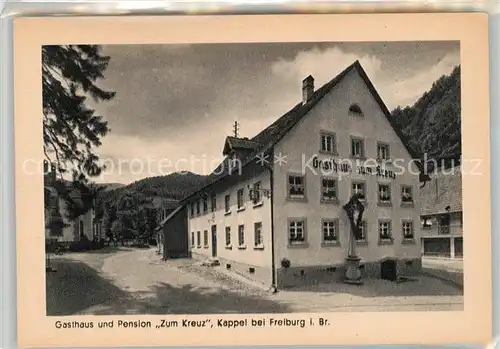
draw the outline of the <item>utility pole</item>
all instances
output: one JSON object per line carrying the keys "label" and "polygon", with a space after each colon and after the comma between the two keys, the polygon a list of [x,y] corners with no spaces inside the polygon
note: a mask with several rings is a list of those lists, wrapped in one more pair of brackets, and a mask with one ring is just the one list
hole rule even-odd
{"label": "utility pole", "polygon": [[236,120],[233,125],[233,133],[235,138],[238,138],[238,134],[240,127],[239,123]]}
{"label": "utility pole", "polygon": [[136,243],[138,243],[138,245],[140,240],[139,238],[140,234],[139,229],[139,200],[138,193],[136,190],[135,195],[135,222],[136,228],[135,226],[136,234]]}

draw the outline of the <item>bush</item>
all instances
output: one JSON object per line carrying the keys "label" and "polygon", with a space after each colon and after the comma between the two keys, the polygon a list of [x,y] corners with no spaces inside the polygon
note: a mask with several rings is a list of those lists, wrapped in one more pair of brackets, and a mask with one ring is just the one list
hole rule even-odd
{"label": "bush", "polygon": [[93,240],[92,243],[92,249],[96,250],[104,248],[105,244],[105,241],[102,239],[98,240]]}
{"label": "bush", "polygon": [[69,249],[72,252],[80,252],[92,250],[94,245],[92,241],[86,240],[82,240],[80,241],[76,241],[70,244]]}
{"label": "bush", "polygon": [[140,248],[144,248],[146,249],[151,247],[147,244],[143,242],[138,242],[140,243],[135,243],[131,244],[131,247]]}
{"label": "bush", "polygon": [[286,269],[290,267],[291,266],[291,262],[288,259],[284,258],[281,261],[281,266]]}

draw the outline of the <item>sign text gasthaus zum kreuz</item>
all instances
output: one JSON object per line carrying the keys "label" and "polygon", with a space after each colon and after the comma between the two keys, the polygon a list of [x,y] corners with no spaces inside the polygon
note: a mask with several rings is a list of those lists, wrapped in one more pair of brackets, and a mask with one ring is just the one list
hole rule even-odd
{"label": "sign text gasthaus zum kreuz", "polygon": [[[335,158],[319,159],[316,155],[312,160],[312,164],[313,168],[317,169],[321,169],[326,171],[330,171],[338,173],[344,173],[348,174],[353,172],[353,167],[350,163],[346,162],[338,162]],[[358,174],[376,176],[385,178],[396,179],[396,174],[394,171],[386,169],[380,165],[376,166],[369,166],[359,165],[355,167]]]}

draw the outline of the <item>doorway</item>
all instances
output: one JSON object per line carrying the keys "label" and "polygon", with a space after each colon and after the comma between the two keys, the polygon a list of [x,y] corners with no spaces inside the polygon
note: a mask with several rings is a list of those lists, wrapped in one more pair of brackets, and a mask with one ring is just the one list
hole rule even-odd
{"label": "doorway", "polygon": [[217,232],[216,225],[212,225],[211,229],[212,251],[212,257],[217,257]]}
{"label": "doorway", "polygon": [[381,278],[386,280],[395,281],[397,280],[397,263],[395,260],[390,259],[383,261],[381,264]]}

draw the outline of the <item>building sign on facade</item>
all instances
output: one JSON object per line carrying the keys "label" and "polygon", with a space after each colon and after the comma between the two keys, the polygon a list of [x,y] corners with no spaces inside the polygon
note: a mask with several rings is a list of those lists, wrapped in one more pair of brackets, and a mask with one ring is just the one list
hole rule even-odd
{"label": "building sign on facade", "polygon": [[368,166],[362,165],[352,166],[351,162],[339,161],[334,158],[323,159],[319,159],[316,155],[312,161],[312,165],[314,169],[319,169],[333,173],[342,173],[349,174],[354,172],[354,171],[358,174],[370,176],[375,176],[384,178],[395,179],[396,177],[396,173],[383,167],[379,165],[375,166]]}

